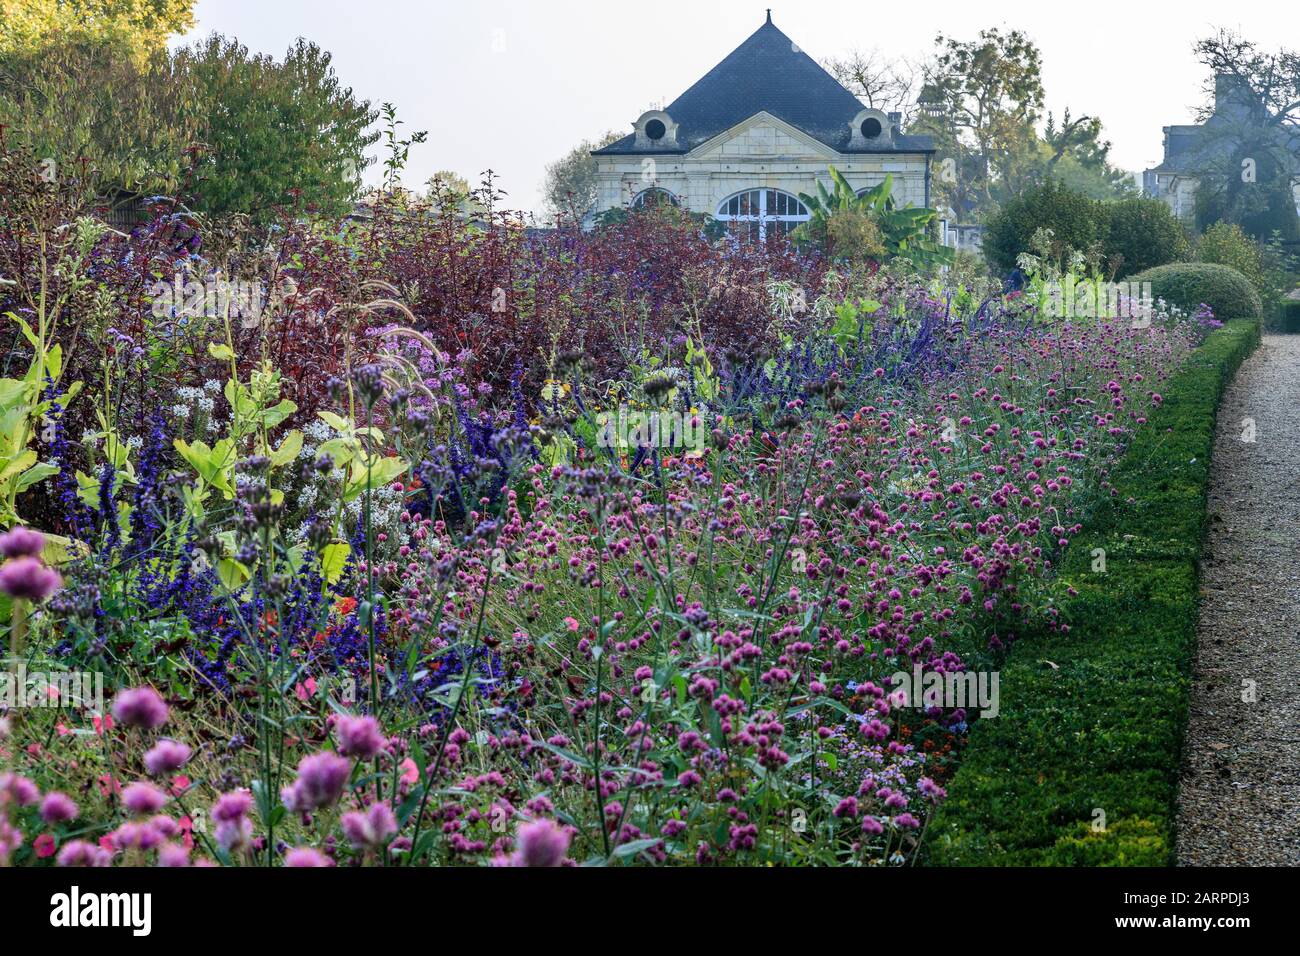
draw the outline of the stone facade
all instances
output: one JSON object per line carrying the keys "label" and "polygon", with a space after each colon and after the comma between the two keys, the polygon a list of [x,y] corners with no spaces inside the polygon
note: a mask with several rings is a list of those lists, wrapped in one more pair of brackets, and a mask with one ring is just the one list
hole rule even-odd
{"label": "stone facade", "polygon": [[645,189],[665,189],[684,209],[715,216],[722,202],[738,192],[759,188],[777,189],[797,196],[801,192],[815,195],[817,180],[832,188],[827,166],[834,165],[857,190],[873,187],[891,173],[894,180],[894,198],[902,205],[927,206],[929,153],[839,153],[764,111],[683,155],[627,154],[598,157],[598,212],[631,204]]}
{"label": "stone facade", "polygon": [[828,167],[833,166],[860,192],[893,175],[893,197],[900,206],[928,206],[932,143],[929,137],[909,136],[899,128],[898,116],[866,107],[771,23],[770,14],[766,23],[704,77],[664,109],[646,111],[633,124],[633,131],[617,142],[596,151],[598,196],[593,214],[640,203],[649,195],[692,211],[726,220],[728,199],[748,193],[762,203],[761,219],[776,205],[787,229],[808,211],[793,199],[801,193],[816,195],[818,182],[832,186]]}

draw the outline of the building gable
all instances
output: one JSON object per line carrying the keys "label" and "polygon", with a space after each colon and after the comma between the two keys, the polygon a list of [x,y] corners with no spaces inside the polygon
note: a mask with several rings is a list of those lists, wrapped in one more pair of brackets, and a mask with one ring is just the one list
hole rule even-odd
{"label": "building gable", "polygon": [[699,144],[687,155],[693,159],[708,160],[799,161],[834,161],[838,155],[837,151],[770,113],[763,111],[742,121],[735,126]]}

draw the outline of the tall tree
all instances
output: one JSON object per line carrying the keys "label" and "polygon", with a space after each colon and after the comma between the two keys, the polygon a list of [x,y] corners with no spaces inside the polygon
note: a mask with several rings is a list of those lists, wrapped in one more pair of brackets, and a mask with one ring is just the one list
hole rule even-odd
{"label": "tall tree", "polygon": [[1197,42],[1195,52],[1207,71],[1206,100],[1199,113],[1208,123],[1203,129],[1198,168],[1197,219],[1202,228],[1220,220],[1235,223],[1259,239],[1269,239],[1275,231],[1288,241],[1300,240],[1293,186],[1300,177],[1300,53],[1283,48],[1271,53],[1230,30],[1222,30]]}
{"label": "tall tree", "polygon": [[904,58],[886,56],[877,49],[867,51],[855,50],[845,57],[828,59],[823,65],[840,83],[869,107],[887,112],[901,113],[903,125],[910,124],[915,114],[917,93],[922,73],[921,67]]}
{"label": "tall tree", "polygon": [[216,35],[176,54],[178,72],[191,84],[204,108],[204,159],[196,187],[198,208],[213,215],[240,211],[265,222],[276,206],[298,204],[329,214],[344,213],[357,197],[365,150],[379,138],[379,132],[371,129],[378,115],[368,101],[356,99],[351,89],[342,86],[331,64],[331,55],[301,37],[287,52],[283,62],[264,55],[254,56],[239,42]]}
{"label": "tall tree", "polygon": [[55,164],[49,168],[56,175],[72,174],[84,163],[89,166],[88,184],[103,190],[169,192],[180,187],[186,149],[200,137],[204,119],[194,88],[177,75],[167,51],[154,51],[141,61],[134,60],[128,43],[120,37],[96,38],[74,37],[49,40],[37,49],[16,49],[0,55],[0,122],[12,138],[31,147],[36,156]]}
{"label": "tall tree", "polygon": [[548,217],[581,217],[591,210],[597,199],[597,162],[590,154],[592,150],[601,148],[621,138],[623,134],[610,131],[594,140],[584,140],[559,159],[547,166],[543,188],[543,196]]}
{"label": "tall tree", "polygon": [[162,51],[169,36],[183,32],[194,25],[193,10],[196,0],[0,0],[0,55],[12,53],[32,53],[52,43],[73,40],[113,40],[120,51],[142,63],[152,54]]}
{"label": "tall tree", "polygon": [[[975,40],[962,41],[940,34],[936,39],[938,53],[926,69],[921,98],[920,124],[937,137],[941,166],[936,185],[940,195],[961,217],[994,204],[997,179],[1008,177],[1018,163],[1035,153],[1036,134],[1034,127],[1044,103],[1040,55],[1035,43],[1017,29],[1006,33],[993,28],[981,31]],[[952,160],[945,168],[943,159]]]}

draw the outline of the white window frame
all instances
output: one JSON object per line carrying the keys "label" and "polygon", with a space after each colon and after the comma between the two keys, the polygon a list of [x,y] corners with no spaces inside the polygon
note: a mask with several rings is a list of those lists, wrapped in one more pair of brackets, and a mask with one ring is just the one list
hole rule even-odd
{"label": "white window frame", "polygon": [[660,193],[665,196],[668,204],[673,206],[680,207],[681,203],[677,195],[672,192],[672,191],[659,186],[652,186],[638,192],[633,198],[630,204],[632,208],[640,209],[645,207],[645,201],[648,196],[653,193]]}
{"label": "white window frame", "polygon": [[[808,221],[811,217],[806,205],[794,194],[771,187],[750,187],[727,196],[718,204],[715,218],[720,221],[730,223],[757,223],[758,241],[766,241],[769,223],[779,222],[788,224],[786,234],[800,223]],[[739,210],[741,199],[757,192],[759,207],[757,213],[732,213],[725,210],[735,199]],[[791,213],[769,212],[769,197],[785,197],[787,211],[792,203],[801,212]]]}

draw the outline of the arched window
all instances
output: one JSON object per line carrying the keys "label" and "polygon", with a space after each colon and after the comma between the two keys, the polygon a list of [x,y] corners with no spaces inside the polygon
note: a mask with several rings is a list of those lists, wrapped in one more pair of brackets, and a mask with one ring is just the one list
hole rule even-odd
{"label": "arched window", "polygon": [[733,224],[732,230],[742,236],[761,241],[773,235],[786,235],[800,223],[808,220],[810,215],[805,205],[794,195],[775,189],[753,189],[738,193],[722,201],[718,208],[716,216],[718,220]]}
{"label": "arched window", "polygon": [[665,205],[679,206],[680,202],[677,197],[667,190],[659,187],[651,187],[637,194],[632,201],[631,206],[638,209],[659,207]]}

